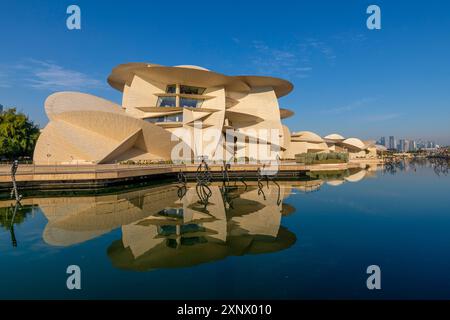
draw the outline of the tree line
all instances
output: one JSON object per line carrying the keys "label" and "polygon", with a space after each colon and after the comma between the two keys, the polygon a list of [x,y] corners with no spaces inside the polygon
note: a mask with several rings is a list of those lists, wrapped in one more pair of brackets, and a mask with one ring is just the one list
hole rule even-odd
{"label": "tree line", "polygon": [[10,108],[0,113],[0,160],[9,160],[30,157],[32,157],[33,151],[40,132],[39,127],[30,120],[26,115],[21,112],[17,112],[16,108]]}

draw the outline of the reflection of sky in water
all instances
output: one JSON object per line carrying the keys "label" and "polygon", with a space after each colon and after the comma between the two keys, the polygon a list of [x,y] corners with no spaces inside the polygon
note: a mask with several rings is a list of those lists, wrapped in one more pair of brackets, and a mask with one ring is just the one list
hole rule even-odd
{"label": "reflection of sky in water", "polygon": [[[195,187],[189,185],[183,199],[178,198],[176,186],[139,189],[119,194],[74,197],[26,198],[13,229],[18,247],[12,247],[10,224],[3,207],[0,234],[0,273],[9,275],[0,281],[0,297],[75,298],[343,298],[351,297],[368,298],[450,298],[450,278],[448,274],[450,245],[450,202],[448,198],[449,178],[444,175],[437,176],[430,166],[417,164],[414,171],[402,168],[394,173],[385,171],[364,171],[348,172],[345,177],[333,174],[310,181],[279,182],[279,188],[272,182],[259,191],[256,183],[248,182],[249,187],[230,188],[225,195],[219,184],[212,184],[208,206],[198,202]],[[82,269],[82,291],[74,292],[65,289],[66,266],[77,263]],[[382,292],[371,292],[365,288],[366,266],[379,264],[382,271]]]}

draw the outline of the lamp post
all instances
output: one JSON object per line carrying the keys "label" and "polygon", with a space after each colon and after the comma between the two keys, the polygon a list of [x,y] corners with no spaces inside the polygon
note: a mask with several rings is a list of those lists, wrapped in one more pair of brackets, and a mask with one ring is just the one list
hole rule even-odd
{"label": "lamp post", "polygon": [[49,160],[51,156],[51,154],[49,152],[49,144],[47,144],[47,155],[46,153],[47,161],[47,165],[49,165]]}

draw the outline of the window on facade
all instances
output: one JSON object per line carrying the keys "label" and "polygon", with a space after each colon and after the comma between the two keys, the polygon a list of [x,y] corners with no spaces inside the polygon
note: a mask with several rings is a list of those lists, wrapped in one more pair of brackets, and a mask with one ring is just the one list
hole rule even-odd
{"label": "window on facade", "polygon": [[184,213],[183,208],[167,208],[158,212],[158,214],[163,216],[170,217],[178,218],[182,218]]}
{"label": "window on facade", "polygon": [[184,97],[180,98],[180,107],[190,107],[194,108],[201,107],[203,100],[194,99],[188,98],[182,98]]}
{"label": "window on facade", "polygon": [[[191,98],[187,96],[177,96],[177,85],[171,84],[172,85],[167,85],[166,89],[166,93],[169,96],[162,96],[158,98],[156,107],[187,107],[196,108],[201,106],[203,102],[203,99],[199,99]],[[201,95],[207,89],[203,88],[183,85],[179,85],[179,93],[182,95]],[[179,100],[179,102],[176,101]]]}
{"label": "window on facade", "polygon": [[202,95],[205,90],[205,88],[195,87],[191,86],[181,85],[180,88],[180,93],[183,94],[191,94]]}
{"label": "window on facade", "polygon": [[176,107],[176,97],[174,96],[172,97],[159,97],[157,103],[157,107]]}
{"label": "window on facade", "polygon": [[174,84],[172,85],[168,85],[166,89],[166,93],[171,93],[175,94],[176,92],[176,85]]}
{"label": "window on facade", "polygon": [[169,115],[156,117],[150,118],[146,118],[145,120],[152,123],[172,122],[182,122],[183,120],[183,114],[180,113],[180,114]]}
{"label": "window on facade", "polygon": [[165,116],[165,122],[182,122],[183,120],[183,114],[179,113],[181,114],[169,115]]}
{"label": "window on facade", "polygon": [[152,123],[162,122],[164,117],[155,117],[151,118],[146,118],[145,121]]}
{"label": "window on facade", "polygon": [[204,237],[180,237],[179,242],[178,244],[177,239],[170,238],[166,239],[166,246],[170,248],[174,248],[174,249],[179,247],[179,245],[184,246],[194,246],[194,245],[207,243],[209,241]]}
{"label": "window on facade", "polygon": [[[179,232],[180,234],[195,233],[202,232],[206,231],[205,227],[202,226],[198,224],[182,224],[184,225],[180,225]],[[161,225],[157,227],[158,234],[165,236],[168,236],[173,235],[177,233],[177,229],[175,225]]]}

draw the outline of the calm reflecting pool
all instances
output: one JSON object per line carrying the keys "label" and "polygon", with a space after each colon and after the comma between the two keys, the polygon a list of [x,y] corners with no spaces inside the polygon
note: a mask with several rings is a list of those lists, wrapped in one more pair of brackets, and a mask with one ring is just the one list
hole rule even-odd
{"label": "calm reflecting pool", "polygon": [[[450,298],[450,180],[446,170],[428,162],[408,162],[379,169],[371,168],[325,174],[311,174],[311,181],[294,181],[230,183],[227,187],[215,182],[208,186],[192,184],[173,184],[148,188],[137,188],[122,192],[76,196],[25,197],[15,213],[12,200],[0,200],[0,298],[139,298],[162,299],[266,298],[275,299],[358,298]],[[81,269],[81,290],[67,290],[68,265],[78,265]],[[367,290],[368,265],[378,265],[381,269],[381,290]]]}

